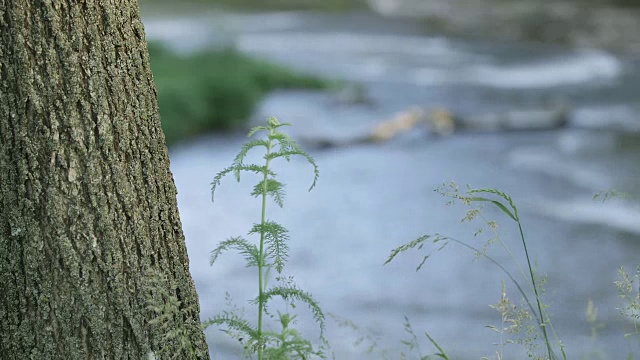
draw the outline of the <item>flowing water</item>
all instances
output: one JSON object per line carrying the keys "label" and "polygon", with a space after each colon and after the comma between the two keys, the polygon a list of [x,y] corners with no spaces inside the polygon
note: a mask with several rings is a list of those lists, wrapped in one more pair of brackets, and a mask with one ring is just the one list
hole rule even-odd
{"label": "flowing water", "polygon": [[[595,358],[599,351],[608,359],[623,359],[630,351],[640,355],[639,339],[622,337],[632,324],[620,316],[617,309],[622,306],[613,283],[622,264],[631,270],[640,263],[640,202],[622,197],[602,203],[592,200],[594,193],[615,189],[639,195],[640,123],[640,61],[595,50],[567,50],[540,46],[468,41],[421,35],[418,24],[380,18],[370,14],[315,14],[301,13],[225,14],[199,11],[191,14],[166,16],[152,13],[145,21],[149,39],[160,39],[184,52],[211,45],[232,43],[241,50],[310,72],[362,83],[372,101],[366,104],[346,104],[334,94],[298,91],[273,93],[263,103],[255,116],[256,122],[273,115],[295,126],[287,129],[298,138],[318,136],[340,137],[356,134],[408,107],[445,108],[463,116],[494,111],[538,107],[561,100],[574,106],[570,126],[562,130],[525,133],[461,134],[435,140],[419,129],[384,144],[309,151],[320,166],[321,176],[317,188],[308,193],[313,171],[301,158],[275,168],[288,189],[284,210],[270,204],[269,217],[291,230],[289,270],[301,287],[315,295],[325,311],[358,324],[357,331],[328,319],[327,336],[338,359],[378,359],[399,359],[405,314],[422,342],[423,356],[432,350],[423,334],[426,330],[456,359],[474,359],[495,354],[500,337],[485,325],[500,325],[500,314],[487,306],[500,300],[501,281],[509,280],[488,261],[474,261],[474,255],[461,247],[411,252],[382,267],[390,250],[421,235],[435,232],[451,235],[481,248],[487,236],[473,237],[479,224],[461,224],[465,209],[445,205],[446,200],[432,190],[445,182],[501,188],[518,203],[530,252],[541,272],[548,274],[545,298],[557,332],[571,359]],[[231,177],[223,181],[213,205],[210,198],[210,182],[217,172],[229,165],[245,139],[242,135],[209,136],[177,146],[170,151],[192,272],[200,297],[202,317],[207,318],[225,309],[225,290],[241,305],[256,295],[255,274],[245,268],[241,256],[226,254],[211,268],[208,263],[209,252],[224,238],[245,234],[260,217],[260,201],[248,195],[256,179],[249,176],[239,185]],[[240,358],[236,344],[217,329],[207,330],[212,355],[217,359]],[[516,225],[499,212],[488,209],[487,217],[498,220],[502,237],[522,262]],[[603,327],[593,340],[585,314],[589,299],[597,306]],[[298,326],[309,336],[317,336],[317,329],[301,306]],[[367,344],[355,345],[360,336],[377,340],[377,350],[368,355]],[[512,344],[505,349],[506,358],[525,358],[521,348]],[[509,258],[495,245],[489,252],[512,269]],[[420,272],[414,270],[426,252],[434,252]],[[517,302],[518,294],[508,287],[510,298]]]}

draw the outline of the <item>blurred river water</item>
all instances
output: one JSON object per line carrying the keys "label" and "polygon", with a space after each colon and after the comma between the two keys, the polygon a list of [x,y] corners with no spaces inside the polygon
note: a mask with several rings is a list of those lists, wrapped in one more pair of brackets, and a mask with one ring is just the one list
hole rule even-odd
{"label": "blurred river water", "polygon": [[[500,300],[501,282],[509,280],[488,261],[474,261],[474,254],[454,245],[437,254],[434,248],[411,252],[382,267],[391,249],[422,235],[436,233],[451,235],[481,248],[487,237],[473,237],[479,224],[461,224],[465,209],[445,205],[446,199],[432,191],[444,182],[501,188],[517,202],[531,253],[540,272],[548,275],[545,298],[557,332],[571,359],[623,359],[631,352],[640,354],[639,339],[622,337],[632,324],[617,312],[622,305],[613,282],[621,265],[632,271],[640,262],[640,202],[622,197],[603,202],[591,200],[595,193],[613,189],[640,195],[640,61],[598,50],[576,50],[512,43],[472,42],[443,37],[424,36],[418,23],[386,19],[368,13],[326,14],[291,12],[250,14],[226,13],[199,10],[179,15],[148,11],[145,20],[148,39],[162,41],[182,52],[223,44],[308,72],[360,83],[369,95],[371,104],[346,104],[336,94],[298,91],[273,93],[262,104],[254,119],[256,123],[272,115],[295,126],[286,129],[296,138],[348,136],[362,132],[397,112],[416,105],[427,109],[446,108],[461,116],[490,112],[543,107],[559,99],[573,106],[571,122],[566,129],[525,133],[460,134],[436,139],[419,129],[384,144],[309,151],[321,168],[318,188],[306,193],[314,174],[301,158],[277,165],[276,171],[287,187],[284,210],[270,203],[269,217],[290,229],[290,261],[287,268],[302,288],[314,294],[325,311],[359,325],[357,331],[328,318],[327,336],[337,359],[399,359],[405,314],[409,318],[426,354],[434,350],[422,334],[427,330],[454,359],[477,359],[495,354],[500,337],[485,326],[500,326],[500,314],[488,306]],[[206,319],[225,309],[225,291],[252,316],[247,300],[256,296],[255,274],[245,268],[241,256],[229,253],[210,268],[209,253],[221,240],[246,233],[260,217],[260,201],[248,195],[257,179],[248,176],[238,185],[232,177],[224,179],[212,205],[209,185],[216,173],[229,165],[246,138],[241,135],[210,135],[172,148],[170,153],[191,268],[200,297],[202,318]],[[207,330],[212,356],[217,359],[241,358],[237,345],[218,329]],[[503,240],[521,257],[517,228],[499,212],[487,208],[487,216],[498,221]],[[585,314],[589,300],[593,300],[603,326],[594,340]],[[302,305],[298,327],[311,337],[319,333]],[[524,358],[525,354],[517,344],[505,347],[505,358]],[[489,253],[512,268],[509,258],[495,244]],[[369,355],[367,342],[355,345],[361,336],[377,340],[377,349]],[[434,252],[420,273],[414,269],[427,252]],[[516,304],[520,296],[508,286],[508,295]]]}

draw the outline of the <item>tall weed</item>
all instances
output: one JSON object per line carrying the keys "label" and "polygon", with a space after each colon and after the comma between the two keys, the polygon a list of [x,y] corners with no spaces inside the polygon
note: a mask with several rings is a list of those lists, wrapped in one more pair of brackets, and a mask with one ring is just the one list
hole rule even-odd
{"label": "tall weed", "polygon": [[[212,197],[223,177],[232,173],[239,183],[242,172],[258,174],[262,178],[254,187],[251,195],[261,199],[261,214],[260,221],[254,225],[248,233],[258,238],[257,244],[239,236],[222,241],[211,253],[210,262],[212,266],[221,254],[229,250],[234,250],[244,257],[246,266],[257,270],[257,296],[250,302],[257,306],[256,323],[249,322],[243,314],[233,309],[222,313],[205,322],[205,326],[216,325],[243,345],[246,355],[257,354],[258,360],[269,359],[308,359],[314,357],[325,357],[322,348],[316,348],[296,330],[291,327],[297,316],[278,312],[277,321],[281,327],[279,331],[268,331],[265,323],[266,317],[275,318],[268,308],[269,303],[276,298],[281,298],[294,309],[296,302],[306,303],[320,329],[320,337],[324,345],[328,345],[324,339],[325,315],[311,294],[302,290],[293,282],[293,278],[282,275],[288,256],[288,231],[281,225],[267,219],[267,198],[271,198],[281,208],[284,204],[284,185],[276,179],[276,174],[271,168],[272,160],[283,159],[289,161],[292,156],[302,156],[313,166],[314,178],[310,190],[315,186],[319,173],[313,158],[303,151],[291,137],[280,131],[280,127],[288,125],[273,117],[268,119],[267,125],[254,127],[249,133],[248,138],[260,132],[266,132],[266,138],[250,140],[243,146],[231,165],[217,174],[212,183]],[[261,149],[265,151],[263,165],[244,163],[246,156],[252,149]],[[276,271],[276,285],[268,286],[272,270]]]}

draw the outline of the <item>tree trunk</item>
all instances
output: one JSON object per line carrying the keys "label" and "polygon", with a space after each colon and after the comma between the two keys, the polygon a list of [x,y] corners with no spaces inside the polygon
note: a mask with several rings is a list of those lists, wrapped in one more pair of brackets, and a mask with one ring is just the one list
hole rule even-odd
{"label": "tree trunk", "polygon": [[[138,3],[133,0],[0,0],[0,358],[5,359],[145,359],[162,351],[179,359],[208,358],[206,343],[199,325],[199,304],[188,266],[188,260],[176,202],[176,189],[169,168],[168,154],[160,124],[156,95]],[[175,304],[176,309],[157,310],[164,303]],[[161,315],[169,315],[159,321],[150,321]],[[187,346],[179,342],[188,339]]]}

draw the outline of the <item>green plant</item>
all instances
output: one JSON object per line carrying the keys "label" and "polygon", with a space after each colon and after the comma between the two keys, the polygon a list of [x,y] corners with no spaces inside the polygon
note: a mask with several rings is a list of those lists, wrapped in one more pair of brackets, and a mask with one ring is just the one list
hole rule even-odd
{"label": "green plant", "polygon": [[633,331],[625,334],[625,337],[636,336],[640,339],[640,265],[636,270],[635,274],[630,274],[622,267],[619,268],[619,280],[614,282],[618,290],[619,296],[624,302],[624,307],[619,309],[622,315],[623,315],[631,320],[633,324]]}
{"label": "green plant", "polygon": [[[414,248],[422,249],[428,241],[439,245],[438,250],[442,250],[450,243],[458,244],[475,252],[477,258],[485,258],[498,267],[509,279],[515,286],[522,297],[525,308],[519,309],[508,300],[504,291],[500,302],[493,307],[501,313],[503,325],[499,328],[494,327],[502,336],[505,330],[509,332],[525,330],[525,338],[515,341],[527,346],[530,357],[543,358],[536,355],[536,344],[532,341],[537,338],[536,329],[542,336],[546,354],[544,358],[551,359],[559,359],[554,349],[558,347],[563,359],[567,358],[562,343],[558,340],[549,317],[542,302],[541,280],[536,274],[532,265],[517,207],[510,196],[498,189],[467,189],[466,193],[462,193],[456,184],[443,185],[438,191],[443,195],[451,199],[449,203],[458,201],[470,207],[463,221],[470,221],[479,217],[483,219],[486,225],[494,232],[494,236],[489,239],[482,249],[470,245],[466,242],[450,237],[437,234],[433,235],[425,235],[392,250],[385,264],[389,263],[399,254]],[[483,218],[481,214],[482,207],[478,207],[479,204],[491,204],[499,209],[517,224],[526,260],[526,268],[520,265],[507,244],[500,237],[497,233],[497,223]],[[506,251],[527,283],[536,302],[532,302],[521,284],[507,268],[487,254],[487,247],[498,241]],[[527,321],[529,316],[534,320],[534,327],[527,327],[522,325],[522,321]],[[417,266],[416,271],[421,269],[430,255],[426,254]],[[550,331],[556,339],[556,346],[550,339]],[[501,345],[505,340],[501,338]],[[510,326],[504,325],[511,322]]]}
{"label": "green plant", "polygon": [[[595,343],[598,337],[599,330],[604,328],[606,326],[599,321],[598,315],[598,309],[594,303],[592,299],[588,299],[587,306],[585,313],[586,319],[590,326],[590,330],[591,334],[590,339],[592,343]],[[592,349],[592,350],[584,355],[582,359],[584,360],[599,359],[603,360],[607,358],[606,354],[600,349],[594,348],[592,344]]]}
{"label": "green plant", "polygon": [[246,124],[259,101],[271,90],[286,88],[326,89],[337,84],[315,76],[303,75],[278,65],[262,60],[258,60],[233,49],[212,50],[186,55],[177,54],[156,43],[148,43],[150,60],[157,90],[163,130],[168,144],[172,144],[184,139],[210,131],[226,131],[242,129]]}
{"label": "green plant", "polygon": [[449,360],[449,357],[439,344],[426,332],[424,333],[427,338],[431,343],[439,352],[428,355],[422,355],[422,353],[419,340],[412,327],[408,317],[405,316],[403,326],[405,331],[410,338],[407,340],[402,340],[400,343],[407,347],[408,353],[401,352],[400,357],[401,360],[412,359],[412,354],[416,355],[418,359],[422,360],[426,360],[438,358],[446,360]]}
{"label": "green plant", "polygon": [[[261,217],[259,223],[254,224],[248,235],[260,236],[257,245],[241,237],[233,237],[220,243],[211,253],[210,263],[213,265],[221,253],[230,250],[236,250],[244,257],[247,267],[257,268],[257,279],[258,295],[251,302],[257,306],[257,326],[252,324],[236,311],[226,311],[206,322],[205,326],[216,325],[224,327],[224,331],[233,336],[241,343],[248,354],[257,353],[258,359],[306,359],[313,356],[324,357],[321,349],[317,350],[295,330],[289,326],[295,321],[295,316],[279,313],[280,332],[265,331],[265,316],[272,316],[268,309],[269,301],[278,297],[294,307],[296,300],[307,304],[320,328],[320,338],[325,346],[324,331],[324,314],[312,296],[295,285],[292,278],[281,276],[288,256],[287,230],[281,225],[267,219],[267,198],[270,197],[278,206],[283,207],[284,194],[284,185],[276,180],[276,175],[271,168],[272,161],[281,158],[289,161],[292,156],[303,156],[314,168],[314,179],[309,191],[315,186],[319,174],[314,159],[303,151],[291,137],[279,131],[279,128],[290,124],[280,123],[276,118],[272,117],[267,120],[267,126],[258,126],[249,131],[249,137],[261,131],[267,132],[266,139],[254,139],[245,144],[235,158],[231,166],[219,172],[212,181],[212,197],[225,174],[233,173],[238,183],[242,172],[256,173],[262,178],[254,187],[250,195],[261,198]],[[247,155],[253,148],[265,148],[264,165],[243,163]],[[272,268],[280,275],[276,279],[278,285],[268,287]]]}
{"label": "green plant", "polygon": [[591,327],[591,338],[593,339],[597,338],[599,329],[604,328],[604,324],[600,323],[598,319],[598,309],[595,305],[593,301],[589,299],[587,304],[587,308],[585,313],[587,321]]}
{"label": "green plant", "polygon": [[[488,325],[487,327],[500,335],[500,340],[498,344],[498,350],[496,350],[496,360],[504,360],[504,345],[515,342],[507,337],[510,335],[526,332],[527,336],[519,341],[528,348],[530,352],[533,345],[531,342],[534,336],[531,331],[536,328],[528,325],[528,323],[531,319],[531,315],[529,311],[519,307],[508,298],[504,281],[502,281],[501,294],[501,299],[496,303],[489,306],[501,314],[501,322],[500,326]],[[488,360],[488,357],[483,357],[482,360]]]}

